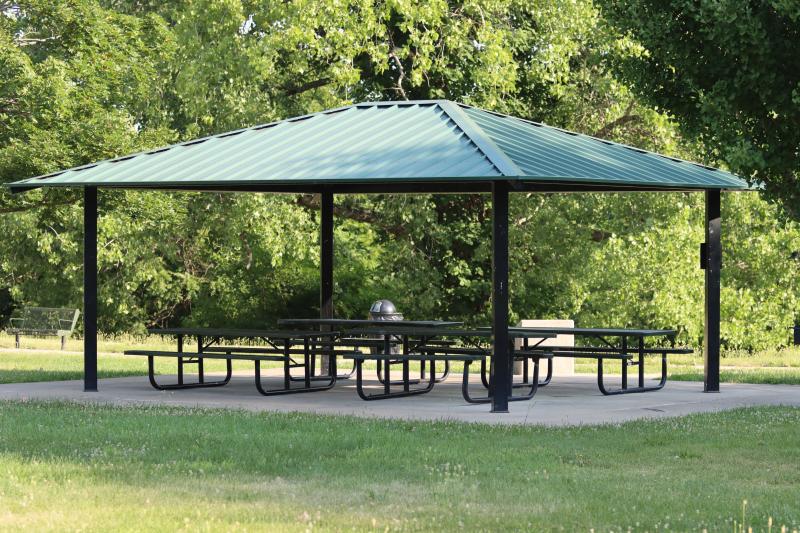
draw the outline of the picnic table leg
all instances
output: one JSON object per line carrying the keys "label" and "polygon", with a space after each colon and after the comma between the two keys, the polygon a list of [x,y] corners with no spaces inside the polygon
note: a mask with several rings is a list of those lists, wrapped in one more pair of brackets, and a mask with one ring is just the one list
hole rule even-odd
{"label": "picnic table leg", "polygon": [[[204,370],[203,365],[204,365],[202,357],[198,357],[197,363],[198,369],[198,377],[199,383],[204,383]],[[197,352],[199,354],[203,352],[203,337],[199,335],[197,339],[198,341],[198,347]]]}
{"label": "picnic table leg", "polygon": [[[384,392],[375,394],[366,394],[363,387],[363,359],[358,359],[354,360],[356,371],[356,388],[358,396],[363,400],[369,401],[410,396],[422,394],[429,392],[433,387],[435,383],[435,359],[430,359],[430,372],[427,373],[429,377],[425,388],[411,389],[392,393],[390,390],[390,383],[389,379],[383,380]],[[382,359],[387,359],[385,355]]]}
{"label": "picnic table leg", "polygon": [[547,372],[544,381],[539,382],[538,386],[541,387],[547,386],[551,382],[553,374],[553,359],[548,357],[547,362]]}
{"label": "picnic table leg", "polygon": [[367,401],[371,399],[364,393],[363,388],[363,370],[362,368],[363,360],[359,359],[354,359],[354,363],[356,367],[356,387],[358,396],[363,400]]}
{"label": "picnic table leg", "polygon": [[[150,382],[153,387],[157,389],[162,389],[155,380],[154,371],[154,356],[148,356],[148,377]],[[183,383],[178,383],[181,384]]]}
{"label": "picnic table leg", "polygon": [[[528,381],[528,359],[526,356],[523,360],[523,376],[522,383],[527,385]],[[529,338],[525,337],[523,340],[523,344],[526,351],[529,347]]]}
{"label": "picnic table leg", "polygon": [[309,339],[305,337],[304,342],[304,384],[306,388],[310,388],[311,384],[311,374],[310,374],[313,363],[310,362]]}
{"label": "picnic table leg", "polygon": [[444,362],[444,368],[443,373],[442,375],[435,378],[435,382],[438,383],[444,382],[448,377],[450,372],[450,363],[447,359]]}
{"label": "picnic table leg", "polygon": [[[490,388],[489,378],[487,372],[486,358],[482,358],[481,361],[481,370],[480,368],[481,376],[480,374],[482,384],[486,389]],[[490,366],[489,372],[491,372],[491,367],[492,363],[490,359],[489,368]]]}
{"label": "picnic table leg", "polygon": [[[464,368],[462,378],[462,396],[466,402],[474,404],[484,404],[492,402],[492,395],[491,388],[487,387],[489,391],[485,397],[474,397],[469,394],[469,369],[471,361],[468,360],[464,362]],[[524,401],[532,399],[538,390],[539,384],[539,357],[533,359],[534,365],[533,378],[529,385],[531,388],[527,394],[520,396],[509,396],[508,402],[519,401]],[[482,369],[486,368],[484,363]],[[482,371],[482,377],[484,372]]]}
{"label": "picnic table leg", "polygon": [[154,361],[154,357],[151,355],[148,356],[148,378],[152,386],[158,390],[171,390],[195,388],[208,388],[226,385],[230,380],[232,376],[232,363],[230,359],[226,359],[226,375],[224,379],[211,382],[202,382],[186,384],[182,382],[175,384],[170,384],[164,385],[158,384],[155,378]]}
{"label": "picnic table leg", "polygon": [[666,351],[662,353],[661,376],[659,384],[652,390],[657,390],[662,388],[665,386],[667,379],[667,353]]}
{"label": "picnic table leg", "polygon": [[[403,387],[404,392],[408,392],[410,390],[409,379],[409,363],[408,359],[404,359],[402,363]],[[408,336],[403,336],[403,354],[407,356],[409,353],[409,345]]]}
{"label": "picnic table leg", "polygon": [[284,343],[284,388],[288,390],[290,389],[292,380],[291,375],[290,340],[285,338]]}
{"label": "picnic table leg", "polygon": [[[177,368],[178,374],[178,384],[181,385],[184,383],[184,373],[183,371],[184,361],[183,357],[178,357],[178,370]],[[177,335],[177,351],[182,354],[183,351],[183,335]]]}
{"label": "picnic table leg", "polygon": [[[334,347],[331,347],[328,356],[328,361],[329,375],[335,380],[339,379],[338,375],[336,354],[335,356]],[[347,379],[346,377],[343,379]]]}
{"label": "picnic table leg", "polygon": [[15,348],[18,349],[20,348],[20,335],[19,333],[15,333]]}
{"label": "picnic table leg", "polygon": [[491,402],[491,393],[488,384],[484,378],[485,374],[485,358],[481,358],[481,376],[483,384],[489,391],[486,396],[477,398],[473,397],[469,394],[469,371],[472,361],[466,359],[463,363],[462,384],[462,396],[466,402],[473,404],[483,404]]}
{"label": "picnic table leg", "polygon": [[[621,363],[621,380],[622,384],[621,387],[623,390],[628,388],[628,377],[627,373],[628,367],[628,360],[622,358]],[[624,335],[621,339],[622,353],[627,355],[627,339]]]}
{"label": "picnic table leg", "polygon": [[310,356],[310,376],[316,376],[316,363],[317,357],[315,347],[316,349],[316,344],[313,340],[309,343],[308,339],[305,343],[305,346],[310,346],[315,355]]}
{"label": "picnic table leg", "polygon": [[[390,379],[388,376],[389,372],[389,368],[392,363],[391,358],[385,357],[385,358],[376,358],[377,374],[377,378],[380,383],[385,385],[386,380]],[[384,338],[383,355],[391,356],[391,335],[385,335]],[[419,384],[423,379],[417,380],[418,379],[411,380],[409,377],[408,384]],[[399,385],[403,385],[403,379],[389,384]],[[407,343],[407,337],[405,341]]]}
{"label": "picnic table leg", "polygon": [[[532,379],[530,382],[530,389],[528,393],[520,396],[515,396],[511,395],[508,400],[509,402],[516,401],[526,401],[532,399],[535,395],[540,385],[539,382],[539,376],[540,360],[537,356],[537,358],[532,358],[534,366]],[[527,361],[527,356],[525,360]]]}
{"label": "picnic table leg", "polygon": [[328,378],[327,384],[316,386],[311,386],[311,382],[308,345],[308,339],[305,340],[304,345],[306,348],[304,356],[304,387],[291,389],[292,380],[290,375],[291,367],[291,347],[292,343],[290,339],[285,339],[283,352],[284,372],[283,388],[268,390],[263,387],[261,373],[261,360],[256,358],[254,362],[255,372],[255,384],[259,393],[265,396],[269,396],[322,391],[330,389],[334,386],[336,381],[335,366],[334,371]]}
{"label": "picnic table leg", "polygon": [[610,390],[605,387],[603,377],[603,358],[598,358],[598,388],[603,395],[617,395],[639,393],[650,392],[660,390],[665,386],[667,379],[667,355],[666,351],[662,353],[661,370],[661,375],[659,383],[653,386],[647,387],[644,386],[642,380],[642,385],[634,388],[621,387],[620,389]]}
{"label": "picnic table leg", "polygon": [[640,337],[638,345],[638,384],[639,388],[644,388],[644,378],[645,380],[644,371],[644,337]]}
{"label": "picnic table leg", "polygon": [[[391,351],[390,336],[388,335],[384,335],[383,342],[383,355],[389,355]],[[376,362],[377,370],[377,374],[379,382],[383,383],[386,376],[382,377],[382,370],[384,365],[383,360],[377,358]],[[388,360],[386,360],[386,364],[388,367]]]}
{"label": "picnic table leg", "polygon": [[[385,361],[384,367],[384,394],[390,394],[390,383],[391,385],[390,376],[390,369],[391,365],[387,356],[384,361]],[[386,353],[388,356],[388,351]]]}

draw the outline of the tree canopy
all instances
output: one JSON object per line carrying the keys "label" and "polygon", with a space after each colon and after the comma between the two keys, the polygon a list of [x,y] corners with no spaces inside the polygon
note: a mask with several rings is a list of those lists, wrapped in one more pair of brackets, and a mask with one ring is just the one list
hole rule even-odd
{"label": "tree canopy", "polygon": [[641,53],[619,58],[619,72],[643,100],[673,115],[687,137],[697,139],[709,160],[726,164],[735,172],[764,187],[767,195],[782,202],[787,211],[796,217],[800,216],[800,57],[800,3],[792,0],[774,0],[697,2],[693,0],[600,0],[604,16],[623,33],[642,45]]}

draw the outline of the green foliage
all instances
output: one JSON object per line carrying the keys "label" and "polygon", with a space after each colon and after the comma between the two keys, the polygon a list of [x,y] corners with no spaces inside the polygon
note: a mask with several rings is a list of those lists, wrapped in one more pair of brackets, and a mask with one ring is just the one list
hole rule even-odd
{"label": "green foliage", "polygon": [[725,162],[732,170],[757,182],[764,182],[769,197],[782,199],[784,208],[798,217],[800,150],[800,56],[796,47],[800,36],[800,4],[795,1],[779,0],[697,2],[692,0],[673,0],[654,2],[650,0],[600,0],[604,15],[623,32],[628,33],[645,47],[642,53],[620,58],[620,70],[645,100],[674,114],[687,136],[702,140],[708,160]]}
{"label": "green foliage", "polygon": [[[589,0],[472,0],[465,2],[273,1],[245,0],[167,2],[108,0],[34,0],[0,10],[0,181],[5,182],[174,142],[362,100],[416,98],[450,98],[689,159],[705,147],[726,145],[696,128],[681,136],[674,120],[652,105],[636,78],[618,76],[619,68],[654,57],[633,38],[610,28]],[[142,332],[145,326],[170,323],[262,326],[284,316],[315,316],[318,307],[317,202],[313,197],[105,191],[100,195],[100,327],[105,333]],[[684,343],[702,342],[702,274],[697,267],[697,247],[702,238],[702,198],[698,195],[516,195],[512,203],[512,318],[573,317],[584,325],[679,327]],[[336,314],[363,317],[373,299],[388,296],[409,317],[443,317],[483,324],[489,316],[491,206],[487,195],[337,196],[336,215]],[[725,196],[724,339],[729,348],[755,349],[783,344],[795,311],[797,226],[776,220],[778,212],[755,195]],[[79,196],[69,191],[35,191],[16,197],[0,193],[0,280],[12,303],[81,306],[81,209]]]}

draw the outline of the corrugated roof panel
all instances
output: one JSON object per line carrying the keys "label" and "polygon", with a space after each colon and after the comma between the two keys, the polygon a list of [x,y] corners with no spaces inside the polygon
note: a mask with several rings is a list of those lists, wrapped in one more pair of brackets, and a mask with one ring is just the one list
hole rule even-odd
{"label": "corrugated roof panel", "polygon": [[343,183],[387,183],[392,181],[449,182],[504,179],[583,184],[601,184],[613,187],[709,188],[743,189],[747,183],[731,174],[574,133],[446,101],[413,101],[358,104],[182,143],[10,184],[13,191],[42,186],[186,187],[201,186],[269,185]]}
{"label": "corrugated roof panel", "polygon": [[497,146],[517,164],[525,175],[522,179],[527,180],[570,181],[662,187],[717,188],[747,188],[747,184],[738,177],[720,170],[705,168],[698,165],[604,140],[474,108],[462,106],[465,112]]}
{"label": "corrugated roof panel", "polygon": [[90,168],[69,170],[57,176],[25,180],[17,185],[57,186],[84,185],[131,186],[205,184],[287,183],[384,179],[439,179],[465,177],[492,177],[501,175],[492,163],[458,127],[436,102],[350,106],[336,113],[318,113],[301,120],[286,120],[267,127],[261,126],[134,155],[122,160],[103,161]]}

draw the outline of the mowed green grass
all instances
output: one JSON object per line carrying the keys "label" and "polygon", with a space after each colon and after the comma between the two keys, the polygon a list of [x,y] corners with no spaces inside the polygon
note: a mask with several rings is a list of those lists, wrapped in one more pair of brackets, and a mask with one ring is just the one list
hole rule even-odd
{"label": "mowed green grass", "polygon": [[0,530],[208,530],[303,531],[307,530],[442,531],[478,530],[655,531],[730,531],[741,518],[743,500],[747,500],[746,523],[761,532],[772,517],[775,531],[800,525],[800,408],[757,408],[611,426],[568,428],[518,427],[366,420],[343,417],[168,408],[119,408],[60,403],[0,402]]}

